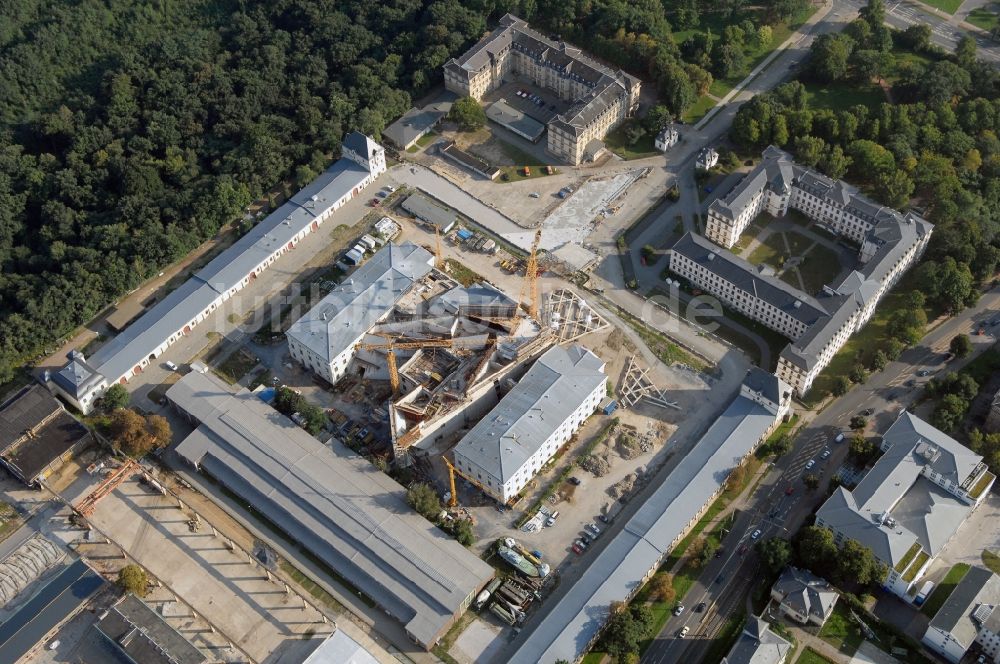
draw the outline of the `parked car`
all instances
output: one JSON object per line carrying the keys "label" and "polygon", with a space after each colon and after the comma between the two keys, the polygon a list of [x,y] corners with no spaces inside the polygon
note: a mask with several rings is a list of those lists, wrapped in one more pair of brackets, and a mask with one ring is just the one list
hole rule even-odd
{"label": "parked car", "polygon": [[178,371],[179,367],[174,363],[171,361],[166,361],[164,364],[167,369],[174,372]]}
{"label": "parked car", "polygon": [[578,546],[582,549],[586,549],[587,545],[587,543],[582,540],[578,539],[576,540],[575,540],[574,544]]}
{"label": "parked car", "polygon": [[584,526],[595,538],[599,535],[601,531],[596,524],[591,523]]}
{"label": "parked car", "polygon": [[593,541],[593,537],[586,531],[582,531],[580,539],[586,544],[589,545]]}
{"label": "parked car", "polygon": [[922,369],[917,372],[917,376],[920,377],[925,377],[929,375],[930,375],[931,371],[926,369]]}
{"label": "parked car", "polygon": [[578,478],[575,476],[571,476],[568,481],[575,486],[580,486],[583,482]]}
{"label": "parked car", "polygon": [[559,515],[559,511],[554,511],[546,520],[546,526],[554,526]]}
{"label": "parked car", "polygon": [[572,548],[572,551],[578,555],[582,554],[583,550],[583,549],[578,543],[574,543],[571,548]]}
{"label": "parked car", "polygon": [[845,434],[843,433],[838,433],[834,440],[835,443],[842,443],[845,438]]}
{"label": "parked car", "polygon": [[805,465],[805,469],[808,470],[812,469],[815,465],[815,459],[811,460]]}
{"label": "parked car", "polygon": [[673,611],[673,616],[677,616],[681,615],[684,611],[685,609],[684,605],[679,603],[675,608]]}
{"label": "parked car", "polygon": [[755,529],[751,535],[751,540],[757,540],[761,536],[762,532],[760,529]]}
{"label": "parked car", "polygon": [[828,459],[831,455],[831,451],[829,449],[825,449],[822,453],[820,459],[824,460]]}

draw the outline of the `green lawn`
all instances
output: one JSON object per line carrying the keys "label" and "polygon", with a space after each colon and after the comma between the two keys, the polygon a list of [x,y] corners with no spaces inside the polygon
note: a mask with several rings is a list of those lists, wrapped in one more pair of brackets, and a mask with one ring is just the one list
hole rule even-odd
{"label": "green lawn", "polygon": [[996,574],[1000,574],[1000,556],[988,550],[984,550],[981,555],[982,562],[985,566]]}
{"label": "green lawn", "polygon": [[827,83],[805,82],[807,102],[810,109],[826,108],[836,111],[846,110],[857,105],[862,105],[872,109],[877,108],[887,100],[881,89],[874,85],[860,88],[856,84],[844,83]]}
{"label": "green lawn", "polygon": [[958,584],[970,569],[970,565],[964,563],[960,563],[953,566],[948,572],[944,578],[935,588],[931,594],[925,601],[920,610],[930,618],[933,618],[954,590]]}
{"label": "green lawn", "polygon": [[626,130],[637,120],[631,120],[623,123],[605,136],[604,142],[607,148],[623,159],[628,160],[643,158],[659,154],[654,145],[655,135],[649,132],[644,133],[634,144],[628,144],[626,138]]}
{"label": "green lawn", "polygon": [[923,3],[939,9],[950,15],[955,13],[962,4],[963,0],[922,0]]}
{"label": "green lawn", "polygon": [[[499,146],[514,165],[501,167],[502,181],[509,182],[548,176],[544,169],[549,164],[533,154],[505,141],[496,139]],[[525,176],[523,170],[525,166],[529,167],[531,175]],[[558,169],[554,169],[554,174],[558,173]]]}
{"label": "green lawn", "polygon": [[966,20],[970,23],[980,28],[988,31],[992,31],[1000,26],[1000,7],[995,4],[985,6],[976,8],[968,14]]}
{"label": "green lawn", "polygon": [[809,252],[805,258],[798,266],[798,270],[805,288],[806,292],[813,295],[821,290],[823,286],[831,283],[840,272],[840,260],[837,253],[822,245],[816,244]]}
{"label": "green lawn", "polygon": [[799,664],[834,664],[831,660],[821,655],[810,647],[806,647],[806,649],[801,653],[796,661]]}
{"label": "green lawn", "polygon": [[837,602],[834,611],[818,635],[847,656],[852,656],[864,640],[858,625],[851,620],[849,610],[843,602]]}
{"label": "green lawn", "polygon": [[[888,320],[894,311],[903,306],[906,289],[897,285],[897,289],[885,296],[878,306],[871,320],[860,330],[854,333],[815,380],[812,387],[802,400],[808,406],[815,405],[831,391],[836,377],[840,375],[847,375],[859,356],[863,364],[867,366],[873,354],[887,337],[885,330]],[[933,312],[928,312],[928,320],[934,319]]]}
{"label": "green lawn", "polygon": [[241,348],[234,352],[216,368],[216,372],[231,383],[236,383],[252,369],[258,364],[257,358],[248,351]]}
{"label": "green lawn", "polygon": [[787,254],[787,248],[784,241],[782,233],[771,233],[753,250],[747,260],[754,265],[766,264],[776,269],[780,268]]}
{"label": "green lawn", "polygon": [[682,116],[683,121],[689,124],[693,124],[697,122],[709,112],[717,103],[715,99],[708,95],[703,95],[697,99],[695,103],[686,110]]}

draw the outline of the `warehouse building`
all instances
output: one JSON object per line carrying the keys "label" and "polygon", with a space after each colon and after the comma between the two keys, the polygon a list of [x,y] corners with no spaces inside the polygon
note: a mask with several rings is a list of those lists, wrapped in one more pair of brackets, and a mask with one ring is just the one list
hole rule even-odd
{"label": "warehouse building", "polygon": [[[730,194],[711,203],[705,238],[687,233],[668,250],[670,271],[721,299],[729,307],[788,337],[791,342],[780,354],[776,373],[800,395],[806,394],[817,376],[849,338],[872,318],[877,304],[924,252],[934,227],[914,213],[903,214],[874,204],[845,183],[832,180],[796,165],[787,154],[773,147],[765,149],[763,162],[742,180]],[[835,233],[860,244],[857,267],[836,282],[825,286],[814,298],[709,242],[731,247],[754,218],[763,211],[781,217],[789,208],[797,209]]]}
{"label": "warehouse building", "polygon": [[46,378],[50,389],[64,397],[85,414],[91,411],[95,401],[110,384],[122,383],[140,373],[177,340],[189,334],[195,326],[207,318],[224,302],[248,285],[280,257],[291,250],[309,233],[315,231],[337,210],[368,186],[386,170],[384,149],[370,138],[357,132],[350,132],[342,142],[342,158],[263,220],[259,222],[238,240],[99,350],[89,359],[74,351],[63,369]]}
{"label": "warehouse building", "polygon": [[871,549],[874,555],[890,569],[884,587],[906,599],[908,590],[918,582],[944,547],[988,494],[995,480],[981,457],[940,431],[906,411],[902,411],[898,418],[882,437],[881,448],[883,455],[852,492],[840,486],[816,514],[816,525],[831,529],[839,546],[852,539]]}
{"label": "warehouse building", "polygon": [[264,518],[404,626],[410,639],[429,650],[444,634],[493,576],[493,569],[406,505],[405,488],[335,441],[321,443],[244,388],[237,392],[213,374],[189,373],[167,391],[167,400],[198,427],[175,449],[179,457],[246,501]]}
{"label": "warehouse building", "polygon": [[416,193],[406,198],[400,205],[406,212],[443,234],[450,232],[455,226],[458,221],[458,214],[450,209],[437,204],[422,194]]}
{"label": "warehouse building", "polygon": [[555,92],[562,100],[574,103],[566,112],[555,116],[547,124],[548,134],[547,151],[575,166],[583,161],[588,145],[603,138],[610,131],[635,112],[640,100],[641,81],[621,70],[613,70],[588,57],[579,49],[563,42],[556,42],[531,29],[526,22],[508,13],[501,19],[498,28],[458,58],[451,59],[444,66],[445,86],[450,91],[479,100],[487,93],[500,87],[508,76],[519,75],[540,87]]}
{"label": "warehouse building", "polygon": [[406,150],[416,145],[421,138],[431,133],[448,114],[451,108],[453,95],[446,93],[447,98],[427,105],[421,108],[411,108],[382,132],[382,136],[401,150]]}
{"label": "warehouse building", "polygon": [[590,350],[578,345],[552,347],[538,359],[510,392],[466,434],[454,449],[455,466],[464,474],[479,481],[486,493],[503,504],[512,500],[594,412],[606,394],[607,377],[604,372],[605,363]]}
{"label": "warehouse building", "polygon": [[592,559],[560,602],[550,607],[548,613],[534,622],[534,629],[522,639],[511,661],[553,664],[559,660],[577,662],[600,636],[614,602],[630,600],[659,568],[670,552],[697,522],[722,490],[731,470],[742,463],[770,434],[789,411],[792,389],[773,375],[753,367],[745,378],[739,394],[611,541]]}
{"label": "warehouse building", "polygon": [[26,484],[37,485],[91,442],[91,435],[83,425],[65,411],[57,399],[41,385],[32,385],[24,387],[0,406],[0,462],[12,474]]}
{"label": "warehouse building", "polygon": [[294,323],[286,332],[291,357],[305,367],[331,384],[335,383],[343,376],[355,354],[356,346],[374,325],[386,317],[403,296],[410,292],[416,282],[431,271],[434,258],[429,252],[414,244],[408,242],[400,245],[388,244],[380,250],[366,263],[346,278],[304,316]]}
{"label": "warehouse building", "polygon": [[128,593],[107,610],[95,625],[99,633],[112,644],[116,651],[133,664],[201,664],[207,661],[207,657],[180,633],[172,627],[152,608],[133,594]]}

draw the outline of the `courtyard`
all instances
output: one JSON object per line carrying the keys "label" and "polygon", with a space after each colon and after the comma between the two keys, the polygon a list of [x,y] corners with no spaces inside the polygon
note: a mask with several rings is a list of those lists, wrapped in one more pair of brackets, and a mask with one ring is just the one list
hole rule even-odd
{"label": "courtyard", "polygon": [[847,247],[821,233],[803,216],[791,210],[785,218],[775,218],[763,214],[746,230],[751,234],[748,239],[743,239],[733,248],[736,253],[754,265],[764,265],[772,269],[776,276],[793,287],[811,295],[817,294],[822,288],[838,279],[842,273],[853,268],[856,258]]}

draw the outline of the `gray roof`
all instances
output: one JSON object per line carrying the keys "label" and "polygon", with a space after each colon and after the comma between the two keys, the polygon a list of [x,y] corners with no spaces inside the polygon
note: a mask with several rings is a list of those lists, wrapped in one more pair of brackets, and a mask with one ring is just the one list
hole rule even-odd
{"label": "gray roof", "polygon": [[50,377],[53,382],[75,398],[79,398],[91,391],[104,379],[87,361],[82,354],[73,350],[69,355],[67,364]]}
{"label": "gray roof", "polygon": [[451,101],[439,101],[418,109],[411,108],[382,132],[383,136],[401,148],[406,148],[429,131],[444,117],[449,113],[452,103]]}
{"label": "gray roof", "polygon": [[746,376],[743,382],[749,389],[760,394],[771,401],[776,404],[781,404],[784,399],[785,393],[789,392],[789,386],[782,381],[779,377],[756,366],[752,366],[747,372]]}
{"label": "gray roof", "polygon": [[824,503],[816,515],[827,527],[867,546],[885,563],[894,566],[902,560],[916,541],[930,556],[936,556],[972,511],[970,502],[955,496],[920,474],[926,466],[961,485],[972,477],[978,477],[982,459],[953,439],[904,410],[883,437],[884,454],[851,493],[841,487]]}
{"label": "gray roof", "polygon": [[791,643],[771,630],[769,624],[760,618],[751,615],[739,638],[728,653],[722,660],[722,664],[779,664],[785,661],[786,657],[793,649]]}
{"label": "gray roof", "polygon": [[[231,246],[130,325],[127,329],[97,351],[90,359],[90,365],[110,381],[116,381],[150,355],[173,334],[210,307],[217,298],[239,284],[274,252],[291,241],[336,202],[360,185],[370,173],[350,159],[341,158],[271,214],[253,227]],[[365,136],[352,132],[344,141],[345,146],[356,144],[355,134],[368,141]]]}
{"label": "gray roof", "polygon": [[519,110],[508,104],[505,100],[501,99],[488,106],[486,110],[486,116],[491,120],[533,141],[538,139],[545,132],[545,125]]}
{"label": "gray roof", "polygon": [[23,388],[0,405],[0,451],[5,450],[8,446],[22,438],[26,432],[34,428],[54,414],[63,410],[58,400],[41,385],[33,384]]}
{"label": "gray roof", "polygon": [[343,137],[342,146],[356,153],[369,161],[379,148],[379,144],[363,133],[356,131],[351,131]]}
{"label": "gray roof", "polygon": [[141,664],[200,664],[208,658],[184,637],[167,623],[151,608],[130,592],[113,605],[104,617],[95,624],[96,629],[112,642],[134,662]]}
{"label": "gray roof", "polygon": [[640,586],[646,573],[661,561],[691,521],[724,483],[731,469],[756,446],[757,442],[775,422],[775,416],[761,405],[738,395],[612,540],[595,556],[582,562],[587,567],[559,603],[552,606],[542,619],[535,619],[534,629],[523,640],[511,661],[551,664],[560,658],[575,662],[606,621],[610,604],[625,598],[628,593]]}
{"label": "gray roof", "polygon": [[446,313],[453,315],[479,315],[493,317],[508,316],[516,312],[517,302],[507,295],[488,284],[477,283],[467,287],[460,287],[452,288],[426,303],[430,314]]}
{"label": "gray roof", "polygon": [[721,248],[702,236],[687,232],[673,244],[670,250],[691,260],[754,296],[763,299],[785,313],[810,326],[828,314],[820,302],[777,278],[760,273],[755,266],[732,253]]}
{"label": "gray roof", "polygon": [[332,634],[304,660],[303,664],[379,664],[378,660],[360,644],[339,629]]}
{"label": "gray roof", "polygon": [[822,621],[826,620],[832,612],[839,595],[826,580],[813,574],[807,570],[803,570],[793,567],[787,567],[773,586],[771,590],[782,597],[782,603],[790,607],[798,614],[818,618]]}
{"label": "gray roof", "polygon": [[403,625],[416,640],[427,647],[435,642],[462,608],[463,603],[493,576],[493,569],[407,506],[403,487],[334,440],[324,445],[245,389],[233,394],[231,387],[211,374],[190,373],[169,389],[166,398],[200,422],[198,428],[176,447],[178,456],[199,467],[246,500],[331,569],[347,579]]}
{"label": "gray roof", "polygon": [[629,95],[640,83],[639,79],[621,70],[613,70],[587,56],[583,51],[564,42],[556,42],[531,29],[525,21],[508,13],[500,20],[498,28],[459,57],[448,61],[444,68],[460,76],[469,77],[493,65],[497,58],[508,49],[514,49],[535,61],[537,65],[555,70],[559,76],[572,79],[585,84],[592,90],[564,113],[549,123],[571,133],[586,126],[622,95]]}
{"label": "gray roof", "polygon": [[1000,604],[1000,578],[988,570],[977,566],[972,566],[957,585],[931,621],[929,627],[951,634],[955,641],[967,649],[974,642],[982,625],[988,622],[992,623],[996,619],[997,609]]}
{"label": "gray roof", "polygon": [[433,255],[410,241],[399,245],[389,243],[344,280],[305,315],[294,323],[285,334],[330,362],[346,350],[391,310],[416,282],[430,271]]}
{"label": "gray roof", "polygon": [[464,436],[454,449],[456,457],[463,457],[503,483],[510,479],[584,401],[607,380],[603,371],[604,361],[579,344],[565,347],[557,346],[550,349],[541,356],[508,394]]}
{"label": "gray roof", "polygon": [[437,227],[443,232],[450,230],[458,220],[458,216],[455,211],[437,204],[422,194],[413,193],[401,203],[402,208],[420,220]]}
{"label": "gray roof", "polygon": [[[785,194],[793,187],[805,190],[818,197],[827,199],[866,221],[870,226],[865,238],[866,245],[871,247],[872,256],[858,269],[851,272],[836,285],[831,284],[817,300],[825,315],[817,316],[806,333],[788,345],[780,356],[795,365],[808,370],[814,367],[822,350],[859,309],[871,301],[899,259],[933,230],[931,224],[912,212],[904,214],[876,203],[865,197],[854,187],[842,181],[836,181],[795,163],[789,154],[773,146],[764,149],[762,161],[724,197],[711,202],[710,209],[724,218],[734,220],[759,192],[766,190]],[[799,294],[797,289],[786,286],[786,290]]]}

